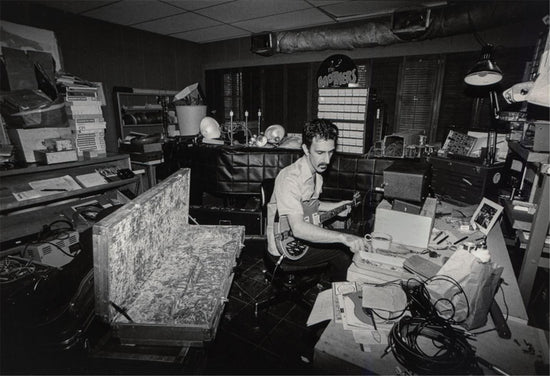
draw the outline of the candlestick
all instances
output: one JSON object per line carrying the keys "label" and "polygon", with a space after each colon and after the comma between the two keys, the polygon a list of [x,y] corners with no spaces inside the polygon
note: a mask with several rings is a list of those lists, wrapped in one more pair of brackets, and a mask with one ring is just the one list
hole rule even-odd
{"label": "candlestick", "polygon": [[232,111],[230,111],[230,144],[232,147],[233,143],[233,120],[234,112]]}
{"label": "candlestick", "polygon": [[247,126],[248,118],[249,114],[247,110],[245,112],[245,141],[247,146],[249,141],[248,136],[248,124]]}
{"label": "candlestick", "polygon": [[261,109],[258,109],[258,136],[260,135],[261,131],[261,115],[262,117]]}

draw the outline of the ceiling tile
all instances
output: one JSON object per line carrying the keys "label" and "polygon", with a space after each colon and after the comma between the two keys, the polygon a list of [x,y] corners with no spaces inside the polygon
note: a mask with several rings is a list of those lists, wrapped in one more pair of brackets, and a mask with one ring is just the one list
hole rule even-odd
{"label": "ceiling tile", "polygon": [[233,2],[235,0],[163,0],[163,2],[168,3],[183,9],[190,11],[209,7],[229,2]]}
{"label": "ceiling tile", "polygon": [[236,21],[247,20],[255,18],[278,14],[304,9],[313,7],[303,0],[237,0],[237,1],[199,10],[196,12],[223,22],[231,23]]}
{"label": "ceiling tile", "polygon": [[309,4],[310,2],[313,6],[320,7],[321,7],[332,4],[344,2],[348,2],[351,0],[309,0]]}
{"label": "ceiling tile", "polygon": [[69,1],[47,0],[42,0],[37,2],[50,7],[51,7],[63,10],[72,13],[79,13],[96,8],[107,5],[107,4],[117,2],[112,0],[108,1],[95,0],[79,1]]}
{"label": "ceiling tile", "polygon": [[312,8],[296,12],[283,14],[234,23],[234,25],[255,33],[266,31],[271,31],[288,30],[305,27],[325,24],[334,23],[332,19],[317,9],[316,8]]}
{"label": "ceiling tile", "polygon": [[327,5],[322,7],[324,10],[337,17],[341,17],[361,15],[367,16],[372,15],[388,14],[399,8],[415,6],[425,2],[418,0],[392,0],[376,1],[370,0],[368,1],[350,1],[340,2],[336,4]]}
{"label": "ceiling tile", "polygon": [[83,13],[83,15],[103,20],[109,22],[125,25],[130,25],[183,12],[182,10],[171,5],[159,1],[141,0],[123,0],[100,8]]}
{"label": "ceiling tile", "polygon": [[250,32],[227,25],[220,25],[214,27],[175,34],[171,35],[171,36],[191,41],[198,43],[205,43],[210,42],[241,37],[249,36]]}
{"label": "ceiling tile", "polygon": [[219,25],[220,23],[218,22],[194,13],[187,12],[173,16],[139,24],[134,26],[136,28],[162,34],[172,34],[177,33]]}

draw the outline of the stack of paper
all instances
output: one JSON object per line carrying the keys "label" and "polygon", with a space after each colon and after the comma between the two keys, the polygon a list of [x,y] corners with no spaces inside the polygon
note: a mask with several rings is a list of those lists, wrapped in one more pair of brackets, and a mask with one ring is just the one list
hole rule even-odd
{"label": "stack of paper", "polygon": [[374,345],[387,345],[387,341],[388,335],[395,322],[394,318],[398,317],[406,308],[406,297],[400,285],[389,284],[387,285],[377,285],[363,284],[352,282],[333,283],[333,291],[335,291],[338,303],[338,309],[344,329],[352,330],[356,342],[362,345],[365,351],[370,351],[370,347]]}

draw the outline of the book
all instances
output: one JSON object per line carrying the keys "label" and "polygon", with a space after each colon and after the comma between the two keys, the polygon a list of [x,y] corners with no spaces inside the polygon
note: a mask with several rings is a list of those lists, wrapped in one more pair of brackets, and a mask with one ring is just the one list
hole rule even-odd
{"label": "book", "polygon": [[98,130],[106,129],[106,122],[99,118],[84,118],[82,119],[69,119],[68,121],[71,128],[76,130],[79,132],[84,132]]}
{"label": "book", "polygon": [[81,189],[81,186],[69,175],[53,178],[34,181],[28,183],[31,188],[38,191],[56,192],[69,191]]}
{"label": "book", "polygon": [[66,104],[66,109],[67,115],[86,115],[99,114],[103,115],[101,107],[99,104],[90,104],[74,106],[75,105]]}

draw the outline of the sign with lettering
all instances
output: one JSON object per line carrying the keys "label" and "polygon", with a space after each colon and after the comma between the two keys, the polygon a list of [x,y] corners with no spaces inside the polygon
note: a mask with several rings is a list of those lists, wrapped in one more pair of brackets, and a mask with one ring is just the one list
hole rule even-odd
{"label": "sign with lettering", "polygon": [[317,73],[317,82],[318,88],[343,87],[352,87],[357,85],[358,79],[357,67],[351,58],[345,55],[337,54],[329,57],[322,62]]}

